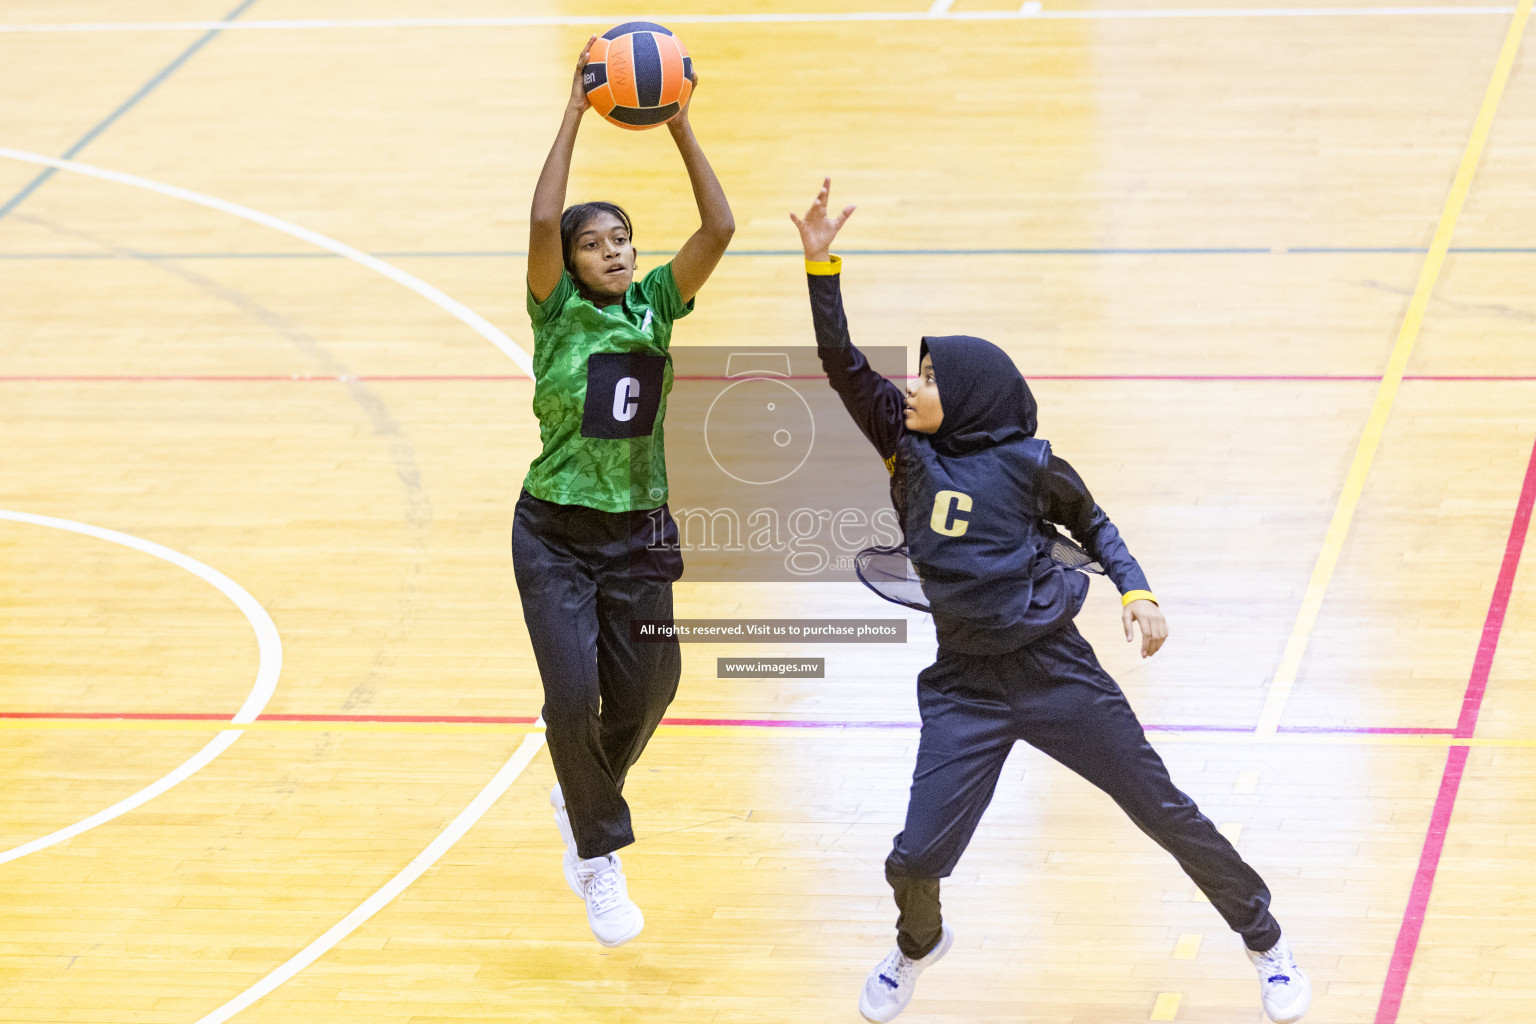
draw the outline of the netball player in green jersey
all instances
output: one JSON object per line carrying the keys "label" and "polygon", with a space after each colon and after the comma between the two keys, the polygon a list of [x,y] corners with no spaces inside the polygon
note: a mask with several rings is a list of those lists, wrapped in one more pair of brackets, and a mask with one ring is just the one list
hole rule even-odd
{"label": "netball player in green jersey", "polygon": [[586,901],[589,925],[600,944],[613,947],[633,939],[643,927],[643,915],[629,897],[617,850],[635,842],[622,784],[676,692],[682,662],[676,641],[637,643],[631,639],[630,620],[671,620],[673,612],[672,584],[683,572],[676,527],[668,512],[662,424],[673,374],[668,351],[673,322],[692,310],[694,297],[712,273],[735,231],[727,198],[691,130],[686,106],[667,124],[689,177],[702,222],[672,259],[635,282],[636,256],[629,217],[616,205],[599,201],[563,208],[574,142],[588,104],[581,80],[588,50],[583,48],[560,130],[537,183],[531,209],[527,304],[534,331],[535,410],[543,449],[531,466],[515,511],[512,541],[515,575],[545,694],[543,714],[557,782],[549,797],[565,844],[564,872],[572,889]]}

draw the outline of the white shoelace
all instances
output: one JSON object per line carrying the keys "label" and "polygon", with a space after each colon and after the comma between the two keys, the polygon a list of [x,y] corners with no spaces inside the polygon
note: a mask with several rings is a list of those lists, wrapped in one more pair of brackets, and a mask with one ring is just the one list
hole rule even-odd
{"label": "white shoelace", "polygon": [[586,898],[594,913],[601,915],[610,911],[620,904],[622,897],[617,866],[610,866],[598,870],[585,880]]}

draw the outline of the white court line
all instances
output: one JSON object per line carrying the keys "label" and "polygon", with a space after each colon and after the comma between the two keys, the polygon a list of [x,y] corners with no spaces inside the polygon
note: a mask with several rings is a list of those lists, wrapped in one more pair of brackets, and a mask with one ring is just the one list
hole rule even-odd
{"label": "white court line", "polygon": [[[528,765],[546,740],[543,732],[529,734],[473,801],[406,867],[349,914],[304,949],[230,1001],[202,1018],[197,1024],[217,1024],[230,1019],[302,971],[404,891],[481,819]],[[44,165],[138,188],[219,210],[278,230],[363,265],[425,297],[489,340],[531,377],[533,372],[529,354],[477,313],[427,283],[379,259],[329,237],[250,208],[149,179],[0,146],[0,157]],[[185,566],[230,595],[256,625],[256,613],[271,631],[271,643],[277,645],[276,628],[253,598],[221,574],[171,550],[121,534],[63,520],[0,511],[1,516],[74,530],[133,546]],[[239,738],[243,730],[225,730],[193,758],[154,785],[88,820],[0,856],[0,863],[75,834],[142,804],[198,770]],[[272,694],[281,658],[278,644],[270,681],[258,702],[256,689],[231,723],[244,724],[254,720]],[[261,626],[257,625],[264,671],[267,666],[268,649]],[[258,672],[258,686],[265,677]]]}
{"label": "white court line", "polygon": [[[0,147],[0,157],[54,168],[121,184],[189,202],[226,213],[279,231],[355,262],[417,293],[465,324],[512,359],[526,375],[533,377],[532,361],[528,353],[482,316],[430,284],[376,257],[322,234],[251,208],[204,194],[142,177],[7,147]],[[219,26],[226,27],[240,22],[217,22]]]}
{"label": "white court line", "polygon": [[[657,16],[653,19],[665,24],[798,24],[802,23],[927,21],[936,18],[961,21],[1056,20],[1151,20],[1174,19],[1444,16],[1512,14],[1515,6],[1436,5],[1430,6],[1290,7],[1043,10],[1030,4],[1016,11],[949,11],[945,0],[935,0],[932,8],[923,11],[684,14]],[[568,26],[609,26],[633,19],[625,15],[594,15],[586,16],[452,17],[275,20],[34,24],[0,24],[0,33],[58,33],[190,31],[222,30],[227,31],[400,28],[498,28]]]}
{"label": "white court line", "polygon": [[[257,718],[274,693],[282,663],[281,639],[271,618],[254,597],[228,577],[197,560],[159,544],[119,532],[74,521],[0,509],[0,518],[74,532],[104,540],[154,556],[184,569],[215,587],[235,604],[251,624],[257,636],[259,659],[256,680],[242,707],[231,719],[229,724],[249,724]],[[65,841],[131,811],[172,788],[208,764],[243,734],[243,730],[223,730],[194,756],[156,782],[108,808],[53,833],[0,853],[0,865]]]}
{"label": "white court line", "polygon": [[195,1024],[222,1024],[283,984],[327,952],[411,885],[483,817],[531,761],[545,741],[544,732],[528,734],[511,756],[468,806],[415,858],[393,878],[356,908],[301,951],[233,999],[198,1020]]}

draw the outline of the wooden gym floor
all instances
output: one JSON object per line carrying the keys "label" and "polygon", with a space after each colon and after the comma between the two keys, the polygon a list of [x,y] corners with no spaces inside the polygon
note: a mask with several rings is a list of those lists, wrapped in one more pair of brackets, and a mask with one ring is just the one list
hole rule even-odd
{"label": "wooden gym floor", "polygon": [[[538,439],[521,359],[526,208],[583,38],[641,10],[596,3],[380,0],[8,0],[0,15],[0,629],[0,1021],[327,1024],[472,1021],[853,1022],[863,973],[890,947],[893,913],[880,865],[901,819],[915,744],[914,675],[933,655],[932,627],[912,614],[907,645],[687,648],[680,697],[629,783],[640,839],[624,861],[648,927],[630,946],[601,950],[562,880],[536,718],[541,700],[507,552],[512,505]],[[1516,7],[1237,9],[1215,0],[1172,11],[1143,0],[1053,0],[1020,13],[994,0],[677,0],[658,13],[687,41],[703,76],[693,120],[733,202],[740,231],[675,344],[802,344],[812,340],[791,209],[803,209],[824,173],[859,210],[840,245],[855,340],[912,347],[921,333],[973,332],[1007,346],[1041,398],[1041,432],[1080,469],[1147,569],[1173,626],[1165,652],[1143,664],[1118,636],[1117,601],[1100,582],[1079,622],[1139,710],[1178,779],[1260,870],[1316,989],[1310,1021],[1524,1022],[1536,967],[1536,578],[1525,540],[1536,480],[1536,44]],[[1172,862],[1083,782],[1021,746],[944,899],[958,945],[923,981],[907,1022],[1260,1021],[1255,983],[1239,945]],[[627,134],[587,119],[570,194],[624,202],[652,266],[693,227],[691,197],[665,133]],[[682,582],[680,617],[893,614],[857,585],[739,586]],[[824,655],[826,680],[717,680],[716,655]]]}

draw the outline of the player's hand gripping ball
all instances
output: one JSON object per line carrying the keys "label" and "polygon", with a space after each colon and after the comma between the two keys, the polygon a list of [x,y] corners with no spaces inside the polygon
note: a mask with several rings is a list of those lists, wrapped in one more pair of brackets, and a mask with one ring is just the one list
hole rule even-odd
{"label": "player's hand gripping ball", "polygon": [[654,23],[639,21],[617,25],[592,43],[582,75],[582,84],[593,109],[609,122],[630,130],[644,130],[667,122],[687,104],[693,88],[693,63],[682,44],[667,28]]}

